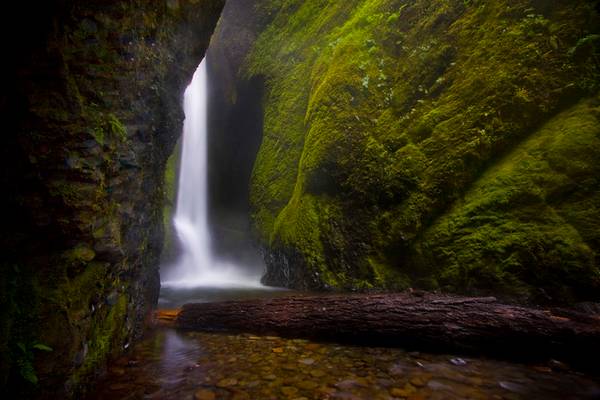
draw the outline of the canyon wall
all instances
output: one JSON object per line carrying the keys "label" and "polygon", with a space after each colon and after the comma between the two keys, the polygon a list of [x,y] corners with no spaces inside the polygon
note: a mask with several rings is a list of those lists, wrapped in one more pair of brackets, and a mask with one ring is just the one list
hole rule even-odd
{"label": "canyon wall", "polygon": [[[226,12],[218,30],[247,32],[240,38],[213,40],[210,53],[219,56],[218,65],[228,63],[231,72],[214,84],[224,86],[224,113],[233,111],[238,104],[260,103],[260,133],[242,126],[221,128],[214,140],[226,142],[251,134],[261,138],[249,186],[253,226],[267,263],[266,283],[304,289],[338,289],[357,290],[419,288],[466,293],[489,293],[517,300],[560,303],[599,298],[600,272],[598,264],[600,207],[599,183],[600,127],[599,5],[597,1],[359,0],[338,1],[260,0],[244,15]],[[234,48],[230,43],[246,43],[249,35],[252,43]],[[247,2],[231,0],[226,7]],[[239,87],[254,88],[245,93]]]}
{"label": "canyon wall", "polygon": [[109,1],[75,1],[55,0],[38,5],[20,4],[11,16],[15,24],[2,24],[6,72],[0,102],[5,123],[2,139],[1,176],[4,217],[1,235],[3,254],[1,268],[0,385],[21,396],[49,398],[80,397],[90,381],[101,372],[108,358],[124,351],[139,338],[145,321],[156,303],[159,289],[159,259],[163,239],[162,216],[165,195],[163,187],[165,164],[182,129],[182,93],[204,53],[223,6],[223,0]]}

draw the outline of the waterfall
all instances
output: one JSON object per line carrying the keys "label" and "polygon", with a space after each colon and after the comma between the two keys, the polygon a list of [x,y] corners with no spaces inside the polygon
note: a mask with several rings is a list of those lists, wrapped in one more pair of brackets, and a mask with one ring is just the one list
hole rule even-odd
{"label": "waterfall", "polygon": [[215,257],[211,249],[211,237],[208,218],[208,192],[207,111],[207,98],[208,84],[206,62],[205,58],[198,67],[184,95],[184,108],[185,116],[178,192],[174,223],[176,233],[181,244],[182,252],[177,262],[165,271],[162,286],[188,287],[201,286],[220,286],[229,287],[260,286],[260,276],[254,276],[238,266]]}

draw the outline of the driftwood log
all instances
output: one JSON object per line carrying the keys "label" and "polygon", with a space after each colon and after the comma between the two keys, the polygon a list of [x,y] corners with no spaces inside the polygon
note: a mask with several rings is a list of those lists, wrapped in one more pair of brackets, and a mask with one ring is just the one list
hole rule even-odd
{"label": "driftwood log", "polygon": [[264,334],[275,334],[288,337],[299,337],[357,343],[379,344],[431,351],[455,351],[490,355],[525,360],[556,358],[574,363],[592,366],[600,363],[600,316],[559,309],[548,310],[503,304],[492,298],[471,298],[425,294],[360,294],[356,295],[311,295],[280,298],[193,304],[185,304],[180,311],[172,315],[175,327],[193,330]]}

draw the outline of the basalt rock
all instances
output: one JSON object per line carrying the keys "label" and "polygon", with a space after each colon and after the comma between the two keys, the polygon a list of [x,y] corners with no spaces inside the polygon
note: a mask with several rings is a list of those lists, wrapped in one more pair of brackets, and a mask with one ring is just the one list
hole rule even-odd
{"label": "basalt rock", "polygon": [[56,398],[80,396],[91,379],[101,371],[107,359],[129,347],[141,334],[144,321],[156,302],[159,288],[158,261],[162,246],[163,181],[165,164],[180,133],[182,120],[181,99],[185,86],[203,55],[224,3],[220,0],[140,1],[47,1],[41,5],[19,4],[10,17],[20,25],[3,24],[7,67],[0,102],[3,118],[1,172],[3,221],[0,236],[3,252],[1,274],[0,385],[9,387],[3,393],[18,392],[22,396]]}

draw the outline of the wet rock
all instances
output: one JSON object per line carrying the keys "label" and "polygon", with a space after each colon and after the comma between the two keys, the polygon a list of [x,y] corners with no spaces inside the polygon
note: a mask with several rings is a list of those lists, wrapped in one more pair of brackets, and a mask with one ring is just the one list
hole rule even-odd
{"label": "wet rock", "polygon": [[241,391],[235,391],[231,397],[231,400],[251,400],[252,398],[247,392]]}
{"label": "wet rock", "polygon": [[237,385],[238,381],[237,379],[233,378],[227,378],[220,380],[217,384],[217,386],[222,388],[226,388]]}
{"label": "wet rock", "polygon": [[313,390],[320,386],[319,385],[319,384],[315,382],[306,380],[304,381],[300,381],[297,385],[300,389],[309,390]]}
{"label": "wet rock", "polygon": [[195,392],[194,397],[195,400],[215,400],[216,398],[216,394],[212,391],[208,389],[200,389]]}
{"label": "wet rock", "polygon": [[309,371],[309,374],[314,377],[316,378],[320,378],[326,375],[326,372],[322,370],[316,369]]}
{"label": "wet rock", "polygon": [[358,378],[356,379],[347,379],[339,382],[334,385],[336,387],[343,390],[347,390],[359,387],[367,387],[368,385],[368,381],[367,383],[364,379]]}
{"label": "wet rock", "polygon": [[301,363],[307,365],[311,365],[315,363],[315,360],[311,358],[305,358],[298,361]]}
{"label": "wet rock", "polygon": [[418,387],[423,387],[426,385],[430,378],[429,376],[416,376],[412,378],[411,378],[410,382],[413,386]]}
{"label": "wet rock", "polygon": [[442,390],[453,390],[451,389],[453,388],[448,385],[441,382],[434,380],[432,380],[427,383],[427,387],[435,391]]}
{"label": "wet rock", "polygon": [[290,386],[284,386],[281,388],[281,392],[288,397],[296,395],[299,391],[300,390],[296,387]]}
{"label": "wet rock", "polygon": [[278,348],[273,348],[272,351],[274,353],[283,353],[284,351],[285,350],[281,347],[276,347]]}
{"label": "wet rock", "polygon": [[389,392],[394,397],[407,397],[416,392],[416,391],[415,387],[409,384],[406,384],[403,388],[399,388],[395,387],[391,388]]}
{"label": "wet rock", "polygon": [[456,366],[463,366],[467,364],[467,361],[461,358],[452,358],[451,360],[450,358],[450,363],[451,363]]}
{"label": "wet rock", "polygon": [[526,387],[520,384],[512,382],[506,381],[501,381],[497,383],[499,384],[499,386],[504,389],[510,391],[514,393],[518,393],[522,394],[526,392]]}
{"label": "wet rock", "polygon": [[564,363],[560,361],[553,359],[549,361],[549,365],[552,370],[559,371],[568,371],[570,368]]}

